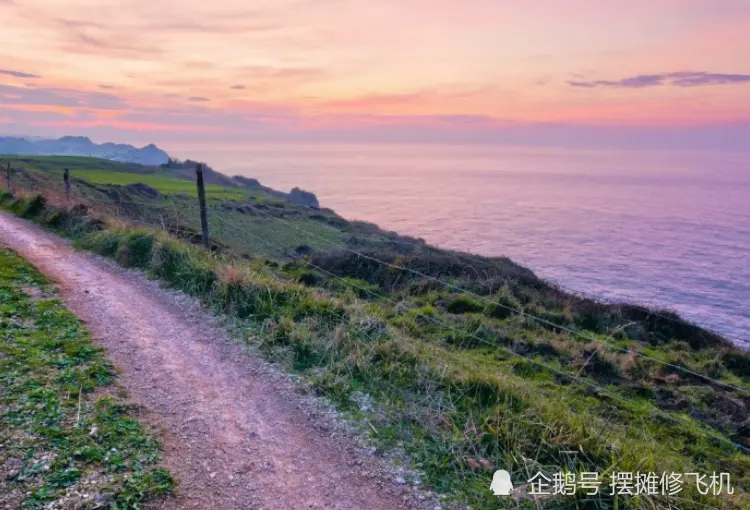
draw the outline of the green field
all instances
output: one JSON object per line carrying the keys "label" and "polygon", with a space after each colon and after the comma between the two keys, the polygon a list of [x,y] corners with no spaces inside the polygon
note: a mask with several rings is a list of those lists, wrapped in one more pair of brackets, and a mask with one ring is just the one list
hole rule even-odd
{"label": "green field", "polygon": [[[147,175],[118,172],[111,172],[100,170],[78,170],[74,169],[72,174],[74,178],[84,180],[96,184],[110,184],[123,186],[131,184],[141,183],[152,187],[164,194],[170,194],[179,193],[197,196],[197,188],[195,182],[192,182],[158,174]],[[213,198],[242,200],[247,198],[249,192],[240,188],[228,188],[210,184],[205,186],[207,195]]]}
{"label": "green field", "polygon": [[[82,182],[74,189],[79,201],[93,206],[117,195],[119,204],[104,213],[81,207],[50,205],[43,198],[2,196],[3,206],[72,238],[82,247],[115,259],[122,265],[141,269],[168,285],[200,298],[209,309],[232,316],[247,345],[300,377],[329,400],[381,450],[406,453],[403,461],[422,474],[422,482],[450,501],[485,510],[498,508],[499,500],[487,491],[495,468],[505,467],[519,487],[533,474],[597,472],[607,481],[615,473],[730,472],[735,495],[708,496],[687,485],[679,495],[631,496],[601,492],[594,496],[552,496],[538,500],[523,495],[505,504],[507,508],[594,509],[748,508],[740,495],[750,490],[750,356],[721,337],[684,321],[671,312],[632,305],[601,303],[565,293],[512,261],[441,250],[365,223],[348,221],[327,210],[315,210],[248,190],[247,199],[213,197],[209,213],[214,252],[197,247],[199,222],[194,199],[167,192],[158,197],[128,185]],[[14,177],[38,190],[49,171],[31,167]]]}
{"label": "green field", "polygon": [[169,492],[173,484],[168,472],[154,466],[159,458],[159,446],[129,413],[113,384],[114,370],[99,348],[92,344],[88,333],[75,316],[65,309],[46,279],[14,253],[0,247],[0,508],[139,508],[142,503]]}
{"label": "green field", "polygon": [[[197,197],[197,188],[195,182],[177,176],[168,169],[160,169],[134,164],[116,162],[83,157],[51,156],[1,156],[14,162],[12,166],[30,171],[40,171],[49,173],[59,179],[58,184],[62,184],[62,176],[65,168],[69,169],[73,181],[81,180],[96,184],[107,184],[123,186],[139,183],[146,184],[164,194],[185,194]],[[240,187],[230,187],[208,184],[205,191],[212,197],[221,199],[230,198],[242,200],[248,196],[248,192]]]}

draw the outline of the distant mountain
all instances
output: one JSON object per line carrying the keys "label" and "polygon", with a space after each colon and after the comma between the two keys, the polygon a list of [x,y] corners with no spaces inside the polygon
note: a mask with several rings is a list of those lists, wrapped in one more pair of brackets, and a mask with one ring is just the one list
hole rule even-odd
{"label": "distant mountain", "polygon": [[50,139],[37,139],[13,137],[0,137],[0,153],[22,155],[53,155],[88,156],[124,162],[135,163],[152,166],[157,166],[168,162],[169,158],[168,154],[151,143],[143,148],[138,148],[131,145],[110,143],[96,144],[87,137],[73,136],[65,136],[56,140]]}

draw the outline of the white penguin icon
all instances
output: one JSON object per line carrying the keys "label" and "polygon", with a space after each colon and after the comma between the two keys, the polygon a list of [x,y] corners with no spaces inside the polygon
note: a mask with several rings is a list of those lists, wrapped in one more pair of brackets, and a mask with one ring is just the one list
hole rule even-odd
{"label": "white penguin icon", "polygon": [[497,470],[494,474],[490,489],[495,496],[505,496],[509,495],[513,488],[509,472],[505,470]]}

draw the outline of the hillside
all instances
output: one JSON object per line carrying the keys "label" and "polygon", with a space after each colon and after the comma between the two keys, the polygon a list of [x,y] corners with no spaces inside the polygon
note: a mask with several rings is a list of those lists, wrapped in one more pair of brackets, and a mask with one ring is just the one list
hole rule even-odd
{"label": "hillside", "polygon": [[[626,304],[607,304],[568,294],[511,260],[447,251],[367,223],[346,220],[329,209],[295,201],[254,181],[213,175],[207,188],[213,254],[198,248],[200,227],[192,173],[181,166],[147,167],[83,158],[26,158],[13,160],[13,189],[46,194],[46,199],[3,196],[5,206],[76,239],[80,246],[114,258],[123,265],[143,269],[169,285],[201,298],[208,307],[234,317],[245,340],[277,363],[300,375],[316,392],[329,398],[384,451],[404,450],[427,484],[451,500],[477,508],[497,508],[497,499],[487,490],[494,468],[505,467],[519,486],[534,473],[597,472],[608,478],[613,472],[730,472],[736,495],[709,496],[686,484],[680,495],[558,495],[536,500],[517,493],[518,508],[670,508],[747,508],[739,496],[750,488],[750,356],[716,334],[684,321],[673,312]],[[63,167],[71,168],[74,198],[67,203],[61,195]]]}

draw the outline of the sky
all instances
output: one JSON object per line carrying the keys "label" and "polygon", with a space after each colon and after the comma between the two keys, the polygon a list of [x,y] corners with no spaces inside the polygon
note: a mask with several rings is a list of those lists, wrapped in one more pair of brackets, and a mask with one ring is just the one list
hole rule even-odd
{"label": "sky", "polygon": [[0,0],[0,133],[44,136],[87,135],[98,141],[145,143],[271,140],[440,141],[742,148],[750,146],[750,0],[735,0],[275,0]]}

